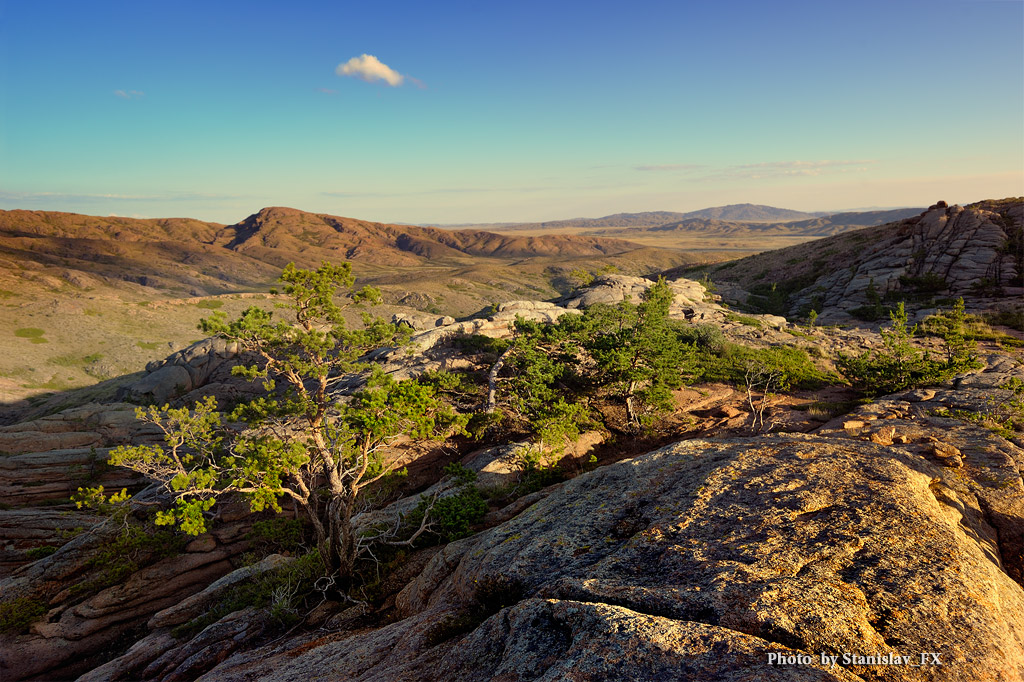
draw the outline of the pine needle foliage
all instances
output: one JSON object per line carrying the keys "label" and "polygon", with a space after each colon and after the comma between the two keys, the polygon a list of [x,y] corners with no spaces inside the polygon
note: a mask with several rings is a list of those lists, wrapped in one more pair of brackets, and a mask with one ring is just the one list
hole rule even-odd
{"label": "pine needle foliage", "polygon": [[[379,299],[379,292],[365,288],[356,292],[350,265],[323,264],[316,270],[303,270],[289,264],[281,275],[290,319],[275,320],[273,314],[252,306],[231,322],[220,312],[200,323],[203,331],[238,343],[256,362],[235,367],[234,374],[263,384],[266,394],[236,407],[228,416],[220,413],[215,399],[209,396],[190,408],[152,408],[138,411],[138,418],[158,426],[165,434],[162,445],[121,447],[111,452],[111,463],[134,469],[159,482],[174,500],[173,508],[158,515],[157,523],[177,525],[193,535],[206,530],[214,503],[230,494],[245,496],[252,511],[281,510],[281,498],[289,498],[307,514],[312,524],[323,563],[342,585],[351,578],[360,547],[352,523],[361,491],[396,468],[388,455],[398,438],[435,439],[462,429],[464,422],[428,385],[409,380],[397,381],[374,368],[363,358],[372,349],[403,344],[409,331],[364,313],[361,328],[349,328],[342,313],[346,306]],[[334,379],[355,373],[367,376],[364,387],[345,400],[330,390]]]}

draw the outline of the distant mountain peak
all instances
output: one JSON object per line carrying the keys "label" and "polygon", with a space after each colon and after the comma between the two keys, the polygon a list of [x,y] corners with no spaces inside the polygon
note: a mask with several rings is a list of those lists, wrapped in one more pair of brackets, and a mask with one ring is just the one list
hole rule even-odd
{"label": "distant mountain peak", "polygon": [[709,208],[690,212],[685,214],[685,218],[702,218],[738,222],[785,222],[811,219],[817,217],[812,214],[798,211],[757,204],[743,203]]}

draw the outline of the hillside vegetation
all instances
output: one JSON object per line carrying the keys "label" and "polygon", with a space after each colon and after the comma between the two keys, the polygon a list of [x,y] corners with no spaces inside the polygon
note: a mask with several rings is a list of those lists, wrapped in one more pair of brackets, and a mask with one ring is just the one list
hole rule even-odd
{"label": "hillside vegetation", "polygon": [[[1024,666],[1014,644],[1024,638],[1024,490],[1019,461],[1024,425],[1024,384],[1012,349],[980,348],[962,304],[929,323],[931,338],[916,338],[900,307],[881,333],[796,326],[771,315],[737,315],[715,303],[698,282],[600,273],[556,301],[511,302],[478,319],[445,323],[346,318],[340,305],[370,303],[379,291],[356,290],[347,265],[283,271],[283,312],[253,307],[236,316],[212,309],[202,328],[219,336],[170,356],[123,386],[117,397],[32,417],[0,429],[0,485],[11,508],[0,510],[0,524],[15,540],[0,558],[0,664],[11,679],[155,680],[269,678],[450,679],[452,671],[501,680],[501,659],[522,660],[541,637],[544,650],[587,657],[569,668],[607,679],[609,651],[634,650],[629,669],[657,675],[682,664],[713,680],[739,667],[754,676],[772,651],[872,652],[885,638],[942,654],[958,680],[972,680]],[[839,679],[872,679],[870,666],[846,663]],[[541,668],[564,677],[560,656],[547,656]],[[957,509],[970,533],[950,527],[948,508]],[[956,600],[983,589],[993,596],[964,606]],[[701,654],[709,637],[730,656]],[[897,668],[896,680],[916,680],[914,668]],[[938,586],[924,595],[914,590],[924,580]]]}
{"label": "hillside vegetation", "polygon": [[465,316],[509,299],[550,297],[566,290],[570,270],[611,264],[628,273],[643,274],[694,260],[679,251],[646,247],[620,240],[574,236],[519,237],[476,231],[455,231],[381,224],[281,208],[267,208],[232,226],[186,219],[134,219],[36,211],[0,211],[0,327],[11,331],[0,336],[0,404],[141,371],[146,363],[195,341],[195,324],[208,310],[220,308],[233,314],[254,303],[271,310],[275,302],[269,291],[278,272],[289,261],[311,268],[323,261],[351,261],[359,281],[383,289],[383,315],[416,310]]}
{"label": "hillside vegetation", "polygon": [[[8,539],[0,552],[0,667],[6,680],[388,680],[509,679],[512,670],[553,678],[786,679],[788,671],[766,665],[769,655],[812,656],[804,671],[825,680],[1010,680],[1024,669],[1024,384],[1020,331],[986,324],[981,317],[1005,304],[1018,276],[1015,222],[1020,200],[963,208],[938,205],[915,220],[833,236],[874,235],[846,253],[856,267],[899,262],[907,245],[923,247],[925,264],[954,262],[949,272],[996,272],[980,294],[960,277],[946,282],[972,293],[946,302],[879,298],[881,328],[817,324],[851,309],[827,302],[801,325],[773,313],[734,311],[716,300],[730,294],[720,271],[744,275],[743,265],[702,271],[703,282],[670,274],[643,278],[581,263],[566,274],[562,296],[501,302],[466,318],[399,311],[389,320],[378,290],[354,279],[355,265],[285,266],[278,293],[194,299],[206,338],[95,389],[64,391],[17,412],[0,430],[0,526]],[[820,655],[912,655],[934,651],[943,665],[820,664]],[[253,250],[293,247],[307,239],[272,223],[231,238]],[[62,330],[26,323],[11,335],[28,348],[44,348]],[[787,288],[747,292],[749,308],[789,304]],[[454,241],[416,243],[402,257],[422,249],[490,249],[465,234]]]}

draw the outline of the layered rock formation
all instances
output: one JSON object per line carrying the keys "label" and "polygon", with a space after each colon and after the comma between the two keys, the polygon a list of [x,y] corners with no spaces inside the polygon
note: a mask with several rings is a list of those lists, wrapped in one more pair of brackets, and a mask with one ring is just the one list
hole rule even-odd
{"label": "layered rock formation", "polygon": [[[351,629],[342,618],[332,627],[255,650],[240,648],[237,641],[262,629],[258,613],[231,614],[177,651],[158,623],[140,645],[86,679],[183,679],[208,669],[202,680],[448,680],[454,675],[473,680],[579,679],[768,680],[1012,680],[1024,677],[1024,482],[1024,449],[987,429],[943,416],[943,410],[978,409],[1010,395],[998,387],[1021,374],[1020,366],[1003,356],[991,356],[984,370],[960,378],[955,386],[892,395],[823,425],[816,433],[681,442],[589,473],[525,499],[497,527],[436,550],[396,598],[401,620],[377,629]],[[908,664],[829,664],[821,655],[874,657],[873,661],[909,656]],[[787,666],[769,664],[769,656],[806,656],[810,663]],[[204,662],[188,668],[184,651]],[[502,453],[490,453],[477,464],[500,460]],[[923,654],[936,653],[942,667]]]}
{"label": "layered rock formation", "polygon": [[[439,548],[419,550],[389,578],[397,593],[382,611],[328,604],[309,618],[318,628],[279,638],[267,610],[250,607],[227,615],[195,635],[172,630],[204,612],[230,589],[289,561],[280,557],[237,570],[239,554],[246,551],[244,509],[227,508],[214,531],[190,542],[174,557],[139,557],[141,569],[117,584],[102,584],[103,568],[90,560],[114,540],[117,529],[65,503],[78,485],[138,486],[138,479],[101,465],[110,446],[153,441],[159,434],[138,425],[129,404],[91,405],[0,429],[0,492],[15,508],[0,510],[5,543],[0,584],[4,602],[26,598],[48,609],[28,633],[0,637],[0,673],[5,679],[162,680],[616,679],[1009,680],[1024,678],[1024,444],[952,416],[959,410],[982,414],[1011,396],[1002,386],[1024,374],[1014,359],[993,354],[983,368],[942,387],[887,396],[808,432],[739,438],[735,428],[719,438],[681,441],[541,490],[487,514],[488,530]],[[410,349],[380,353],[378,360],[396,376],[412,376],[427,369],[471,367],[473,361],[446,342],[462,333],[506,337],[517,315],[550,322],[592,304],[637,300],[652,281],[613,275],[558,301],[506,303],[485,319],[420,321]],[[717,325],[731,337],[759,345],[819,343],[824,349],[852,351],[878,343],[876,333],[844,330],[785,333],[785,319],[759,315],[756,326],[734,321],[695,281],[673,280],[673,317]],[[228,398],[245,389],[228,379],[235,349],[210,341],[155,364],[124,396],[154,401],[159,393],[186,401],[208,392]],[[500,485],[515,477],[516,443],[469,454],[463,462],[481,473],[481,484]],[[942,667],[824,663],[821,655],[919,656],[937,653]],[[416,494],[356,520],[367,528],[419,503]],[[769,656],[810,656],[811,663],[784,666],[769,664]],[[749,415],[730,407],[723,422],[740,427]],[[28,550],[63,543],[52,555],[34,561]],[[426,493],[447,494],[444,482]]]}
{"label": "layered rock formation", "polygon": [[[467,679],[632,679],[1009,680],[1024,677],[1024,592],[1019,581],[1024,520],[1024,451],[987,430],[932,416],[931,405],[969,406],[1017,370],[997,361],[958,390],[890,397],[844,420],[866,426],[829,424],[817,435],[790,434],[728,441],[688,441],[606,467],[568,482],[506,524],[443,548],[397,599],[405,619],[378,630],[304,638],[279,647],[234,655],[201,680],[248,680],[257,672],[262,679],[443,680],[456,670]],[[937,652],[942,665],[821,665],[821,655],[908,656],[916,664],[923,652]],[[958,468],[932,455],[935,433],[958,445],[964,462]],[[767,664],[769,654],[810,655],[814,664],[780,669]]]}
{"label": "layered rock formation", "polygon": [[719,268],[714,274],[715,282],[722,281],[720,291],[727,300],[744,303],[759,286],[774,283],[789,295],[786,304],[789,312],[818,310],[821,322],[848,322],[851,310],[877,302],[872,297],[890,295],[917,297],[923,292],[938,296],[961,297],[984,308],[1002,300],[1019,303],[1024,292],[1020,285],[1024,242],[1024,202],[1015,199],[963,207],[939,202],[919,216],[883,226],[866,228],[834,237],[754,256]]}

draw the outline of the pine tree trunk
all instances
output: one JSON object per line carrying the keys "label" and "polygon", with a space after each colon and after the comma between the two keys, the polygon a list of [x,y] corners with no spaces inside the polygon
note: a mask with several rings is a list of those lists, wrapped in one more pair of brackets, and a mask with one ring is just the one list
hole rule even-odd
{"label": "pine tree trunk", "polygon": [[507,357],[511,351],[511,347],[502,353],[490,370],[488,377],[488,394],[487,403],[485,411],[488,414],[493,414],[496,408],[497,377]]}
{"label": "pine tree trunk", "polygon": [[639,425],[639,420],[636,414],[633,402],[634,398],[634,392],[636,388],[636,382],[630,381],[628,389],[626,399],[627,414],[629,422],[634,425]]}
{"label": "pine tree trunk", "polygon": [[337,577],[340,587],[344,588],[350,579],[355,561],[356,547],[354,531],[351,524],[351,509],[344,498],[332,498],[323,509],[323,516],[316,525],[318,548],[325,565],[327,575]]}

